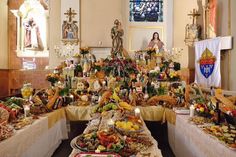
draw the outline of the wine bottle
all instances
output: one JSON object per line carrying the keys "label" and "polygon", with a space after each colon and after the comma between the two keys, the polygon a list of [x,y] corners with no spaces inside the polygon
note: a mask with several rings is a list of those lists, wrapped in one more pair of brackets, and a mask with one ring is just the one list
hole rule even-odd
{"label": "wine bottle", "polygon": [[219,108],[219,102],[216,102],[215,116],[215,124],[218,125],[220,124],[221,115],[220,117],[221,113],[221,112]]}
{"label": "wine bottle", "polygon": [[66,74],[65,79],[65,80],[64,84],[67,89],[68,85],[68,76]]}

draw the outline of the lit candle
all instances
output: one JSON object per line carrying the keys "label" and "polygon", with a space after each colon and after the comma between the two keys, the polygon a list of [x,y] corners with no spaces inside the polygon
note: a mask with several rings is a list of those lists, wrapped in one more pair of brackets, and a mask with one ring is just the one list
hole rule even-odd
{"label": "lit candle", "polygon": [[70,98],[71,98],[71,102],[74,102],[74,97],[71,93]]}
{"label": "lit candle", "polygon": [[114,123],[113,119],[109,119],[107,122],[107,123],[109,126],[113,126],[114,124]]}
{"label": "lit candle", "polygon": [[30,106],[29,105],[25,105],[23,106],[24,110],[24,116],[27,117],[29,116],[30,112]]}
{"label": "lit candle", "polygon": [[140,109],[139,108],[135,108],[134,113],[135,111],[135,116],[138,117],[140,117]]}
{"label": "lit candle", "polygon": [[194,105],[191,105],[190,108],[190,117],[193,117],[194,115],[195,108]]}
{"label": "lit candle", "polygon": [[114,121],[111,119],[110,118],[107,122],[108,127],[110,128],[108,129],[113,129],[114,127]]}
{"label": "lit candle", "polygon": [[106,81],[105,80],[103,81],[102,82],[103,87],[107,86],[106,85]]}

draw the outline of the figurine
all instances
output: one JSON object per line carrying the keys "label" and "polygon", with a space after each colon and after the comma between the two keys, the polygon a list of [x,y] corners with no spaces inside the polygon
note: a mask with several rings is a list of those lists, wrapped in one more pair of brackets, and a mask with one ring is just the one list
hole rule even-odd
{"label": "figurine", "polygon": [[124,32],[122,28],[121,27],[121,22],[118,22],[120,21],[116,19],[114,22],[115,26],[111,29],[112,47],[111,52],[112,57],[116,57],[121,56],[122,58],[123,50],[123,41],[122,37],[124,34]]}

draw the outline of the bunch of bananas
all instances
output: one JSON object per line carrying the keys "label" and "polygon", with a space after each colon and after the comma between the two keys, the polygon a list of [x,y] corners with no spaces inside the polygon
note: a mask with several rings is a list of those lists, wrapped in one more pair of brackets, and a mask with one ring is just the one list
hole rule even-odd
{"label": "bunch of bananas", "polygon": [[116,102],[120,102],[121,100],[117,93],[115,92],[117,91],[114,91],[112,96],[112,100],[113,98]]}
{"label": "bunch of bananas", "polygon": [[140,129],[139,125],[132,123],[134,122],[128,121],[116,121],[115,125],[117,125],[115,126],[126,131],[135,131]]}
{"label": "bunch of bananas", "polygon": [[119,106],[127,110],[132,111],[133,110],[133,106],[132,106],[126,102],[121,102],[120,101]]}

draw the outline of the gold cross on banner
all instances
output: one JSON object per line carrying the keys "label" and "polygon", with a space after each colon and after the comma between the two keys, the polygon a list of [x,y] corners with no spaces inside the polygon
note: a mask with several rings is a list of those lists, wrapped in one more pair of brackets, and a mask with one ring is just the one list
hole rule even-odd
{"label": "gold cross on banner", "polygon": [[72,17],[73,19],[75,15],[77,15],[77,13],[75,13],[75,11],[70,8],[69,7],[69,11],[68,9],[66,13],[63,14],[67,15],[67,18],[69,18],[69,22],[73,21],[72,20]]}
{"label": "gold cross on banner", "polygon": [[195,18],[196,18],[201,15],[198,13],[199,12],[195,10],[197,9],[193,9],[193,11],[189,12],[191,13],[187,15],[190,16],[193,18],[193,24],[195,24]]}

